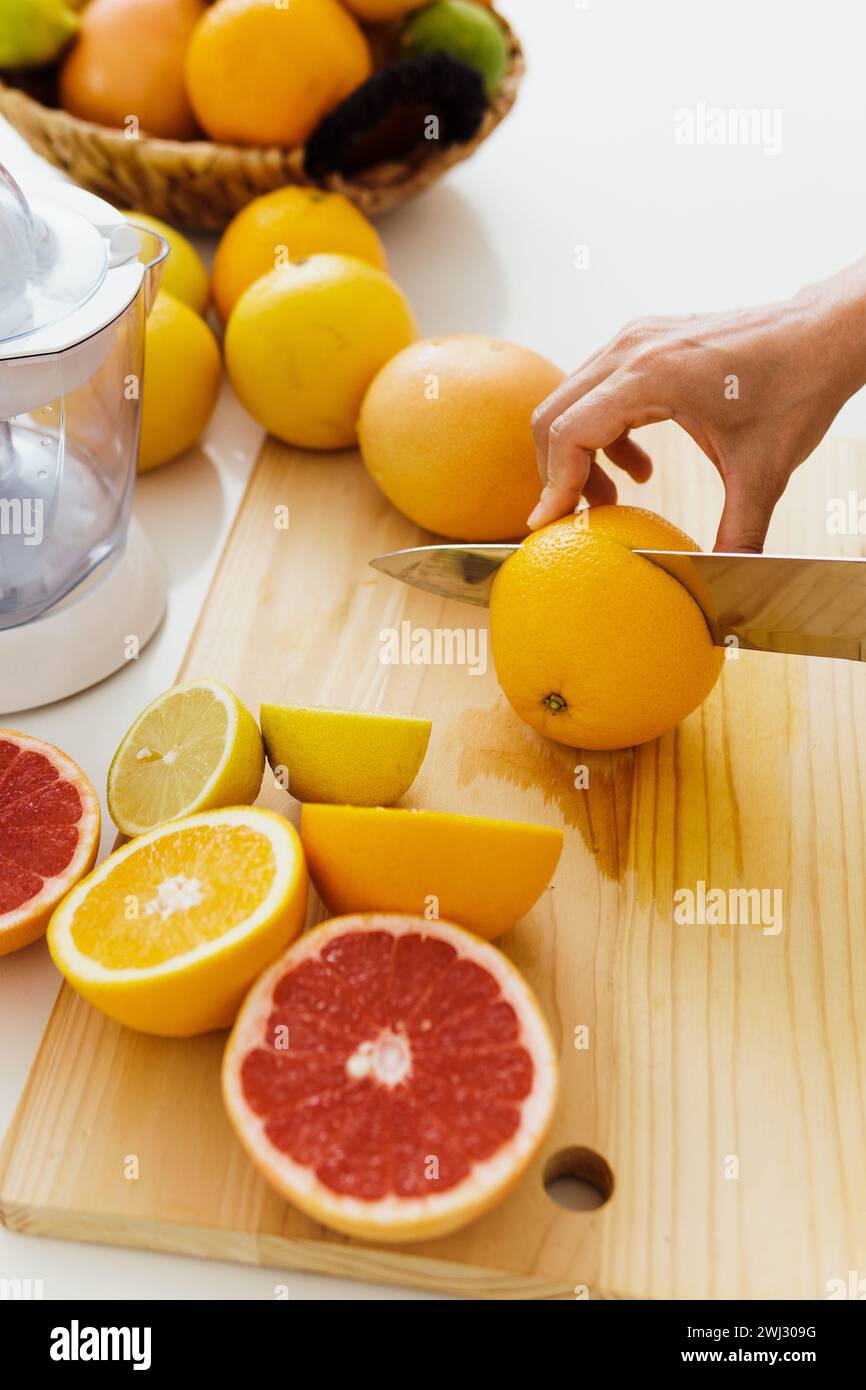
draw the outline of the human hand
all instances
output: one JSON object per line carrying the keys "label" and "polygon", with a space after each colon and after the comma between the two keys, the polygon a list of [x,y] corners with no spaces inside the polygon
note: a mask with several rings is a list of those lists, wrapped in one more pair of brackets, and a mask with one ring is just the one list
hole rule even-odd
{"label": "human hand", "polygon": [[653,467],[648,454],[630,436],[630,429],[670,418],[688,432],[719,471],[725,487],[725,504],[716,540],[717,551],[761,551],[775,505],[795,468],[814,450],[847,398],[866,381],[866,260],[781,304],[735,312],[640,320],[626,326],[613,341],[590,358],[538,407],[533,417],[533,430],[544,492],[528,523],[534,530],[573,510],[582,495],[592,505],[616,501],[616,485],[595,459],[597,450],[639,482],[647,480]]}

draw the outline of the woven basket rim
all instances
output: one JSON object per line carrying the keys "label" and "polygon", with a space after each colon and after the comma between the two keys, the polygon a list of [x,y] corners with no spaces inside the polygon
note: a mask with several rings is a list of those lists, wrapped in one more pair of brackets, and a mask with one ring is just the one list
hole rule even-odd
{"label": "woven basket rim", "polygon": [[[133,146],[138,159],[144,161],[151,157],[165,167],[175,160],[217,158],[222,162],[232,162],[242,172],[244,165],[260,167],[263,162],[284,163],[297,162],[306,146],[236,145],[202,139],[180,140],[142,134],[131,139],[121,128],[105,126],[73,115],[60,107],[49,106],[0,75],[0,111],[15,128],[16,122],[9,113],[19,109],[28,119],[28,123],[36,122],[46,128],[64,127],[76,131],[84,138],[98,139],[107,147],[115,145],[128,153]],[[525,56],[519,40],[505,17],[492,6],[491,10],[502,26],[509,43],[509,64],[501,83],[488,104],[482,124],[473,140],[437,152],[423,161],[423,166],[434,166],[453,149],[462,149],[478,143],[502,120],[514,103],[525,69]],[[388,171],[407,170],[410,176],[416,170],[411,161],[382,161],[348,178],[336,174],[342,186],[352,185],[362,189],[379,182]]]}

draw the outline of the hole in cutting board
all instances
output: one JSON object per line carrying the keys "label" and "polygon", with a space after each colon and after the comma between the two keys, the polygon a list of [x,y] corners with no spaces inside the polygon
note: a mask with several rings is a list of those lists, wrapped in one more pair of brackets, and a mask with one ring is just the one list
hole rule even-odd
{"label": "hole in cutting board", "polygon": [[559,1150],[549,1158],[545,1166],[543,1181],[545,1190],[550,1198],[560,1206],[569,1211],[591,1211],[603,1206],[610,1198],[614,1189],[614,1175],[609,1165],[603,1157],[593,1150],[583,1147],[572,1146]]}

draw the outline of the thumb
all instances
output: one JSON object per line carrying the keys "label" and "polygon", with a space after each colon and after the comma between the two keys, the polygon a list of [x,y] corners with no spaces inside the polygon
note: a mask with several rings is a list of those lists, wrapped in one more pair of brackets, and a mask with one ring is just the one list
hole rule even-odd
{"label": "thumb", "polygon": [[756,484],[755,477],[741,474],[730,474],[725,481],[725,500],[714,549],[718,552],[744,552],[761,553],[774,509],[780,493],[773,488]]}

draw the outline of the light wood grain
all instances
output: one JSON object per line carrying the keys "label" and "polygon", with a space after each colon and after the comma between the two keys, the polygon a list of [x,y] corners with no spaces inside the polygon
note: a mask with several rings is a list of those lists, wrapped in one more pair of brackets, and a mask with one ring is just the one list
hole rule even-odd
{"label": "light wood grain", "polygon": [[[501,942],[537,988],[561,1049],[563,1086],[555,1128],[539,1161],[504,1205],[460,1234],[403,1250],[377,1249],[328,1233],[280,1201],[256,1176],[229,1132],[217,1094],[221,1035],[174,1043],[123,1032],[63,988],[5,1148],[0,1179],[3,1218],[13,1229],[375,1279],[485,1297],[571,1297],[582,1284],[596,1297],[824,1297],[827,1280],[866,1270],[866,891],[864,840],[866,667],[745,652],[730,662],[708,702],[675,731],[639,750],[584,755],[543,741],[515,718],[499,692],[492,671],[379,664],[379,633],[405,619],[425,628],[486,624],[486,613],[413,592],[367,569],[370,556],[420,540],[420,533],[388,508],[352,455],[309,458],[268,443],[262,453],[184,665],[183,675],[212,675],[230,683],[255,711],[261,699],[392,709],[434,718],[430,754],[406,804],[566,824],[566,848],[553,885],[531,916]],[[826,534],[826,499],[866,485],[866,446],[833,442],[797,474],[770,536],[773,549],[806,553],[859,553],[863,540]],[[666,426],[647,432],[659,468],[646,489],[623,488],[622,498],[653,506],[710,546],[720,505],[721,485],[684,435]],[[673,892],[701,880],[711,886],[782,889],[785,926],[775,937],[753,927],[673,926]],[[602,1154],[616,1176],[612,1200],[591,1214],[563,1211],[543,1190],[544,1163],[573,1144]],[[589,764],[589,790],[574,789],[574,766]],[[285,794],[269,786],[262,800],[291,812]],[[289,530],[274,528],[274,507],[290,507]],[[588,1051],[572,1045],[579,1025],[590,1028]],[[138,1180],[123,1177],[128,1155],[139,1158]],[[725,1176],[733,1156],[740,1177]]]}

